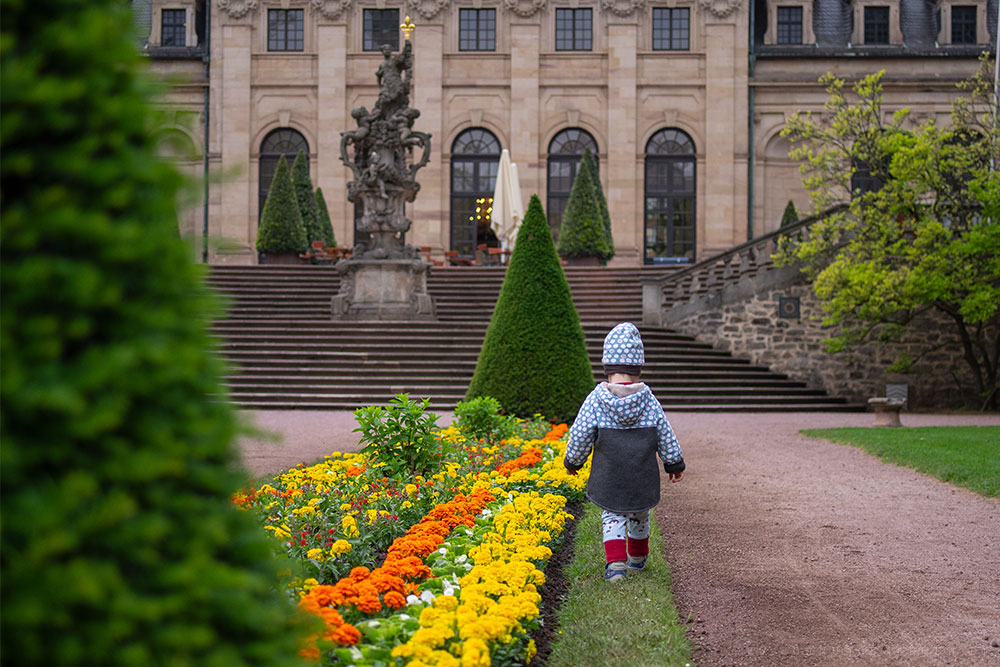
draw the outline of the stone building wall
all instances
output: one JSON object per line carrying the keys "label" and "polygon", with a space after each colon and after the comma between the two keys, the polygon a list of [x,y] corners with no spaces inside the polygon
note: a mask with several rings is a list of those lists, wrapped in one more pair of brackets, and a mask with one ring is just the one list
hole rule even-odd
{"label": "stone building wall", "polygon": [[[809,285],[796,278],[782,286],[771,272],[764,280],[771,284],[758,289],[752,282],[728,288],[721,294],[696,299],[668,312],[666,325],[743,358],[835,396],[862,403],[875,396],[885,396],[885,384],[908,384],[908,407],[912,409],[933,408],[955,408],[976,403],[976,397],[962,391],[955,377],[962,379],[964,388],[970,387],[970,376],[953,323],[936,313],[924,317],[909,328],[902,341],[892,344],[868,344],[848,352],[833,354],[827,352],[823,342],[836,333],[834,328],[822,325],[822,310]],[[778,317],[779,297],[799,297],[799,318]],[[906,374],[892,373],[887,368],[900,354],[908,354],[919,359]]]}

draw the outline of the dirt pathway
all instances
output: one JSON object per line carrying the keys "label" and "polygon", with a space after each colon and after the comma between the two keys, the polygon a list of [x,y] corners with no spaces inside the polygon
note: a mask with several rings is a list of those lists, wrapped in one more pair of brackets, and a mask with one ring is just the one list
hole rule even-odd
{"label": "dirt pathway", "polygon": [[[860,450],[798,435],[798,429],[871,424],[873,415],[781,414],[682,414],[670,415],[690,468],[683,483],[664,488],[664,499],[657,511],[682,618],[690,616],[691,637],[700,647],[695,655],[698,665],[907,665],[1000,665],[1000,504],[901,467],[882,463]],[[996,416],[903,415],[903,425],[1000,424]]]}

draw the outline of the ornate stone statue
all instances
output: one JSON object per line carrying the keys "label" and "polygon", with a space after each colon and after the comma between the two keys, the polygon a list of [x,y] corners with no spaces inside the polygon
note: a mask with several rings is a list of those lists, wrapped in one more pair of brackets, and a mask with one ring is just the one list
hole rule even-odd
{"label": "ornate stone statue", "polygon": [[[348,199],[352,202],[362,201],[364,211],[357,230],[370,233],[371,239],[354,248],[354,257],[383,259],[416,257],[416,250],[403,244],[402,235],[411,227],[411,221],[404,216],[405,201],[413,202],[420,187],[415,180],[415,173],[428,162],[430,155],[430,135],[412,128],[419,111],[408,106],[413,66],[412,45],[409,39],[413,24],[408,24],[410,29],[403,26],[406,39],[402,51],[394,55],[389,44],[381,47],[384,60],[375,73],[380,91],[374,107],[370,112],[363,106],[350,112],[357,124],[357,129],[341,133],[341,159],[353,172],[354,180],[348,183]],[[415,148],[423,149],[418,160],[412,160]],[[349,147],[353,147],[353,159],[349,153]]]}

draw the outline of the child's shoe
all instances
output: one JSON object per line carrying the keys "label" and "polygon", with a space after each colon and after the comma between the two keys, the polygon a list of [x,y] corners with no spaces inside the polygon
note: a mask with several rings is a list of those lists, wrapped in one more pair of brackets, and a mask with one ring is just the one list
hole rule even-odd
{"label": "child's shoe", "polygon": [[637,571],[643,569],[646,563],[648,555],[638,556],[634,556],[628,555],[628,569]]}
{"label": "child's shoe", "polygon": [[606,564],[605,577],[606,581],[610,583],[616,583],[624,579],[627,568],[625,562],[620,561],[616,561]]}

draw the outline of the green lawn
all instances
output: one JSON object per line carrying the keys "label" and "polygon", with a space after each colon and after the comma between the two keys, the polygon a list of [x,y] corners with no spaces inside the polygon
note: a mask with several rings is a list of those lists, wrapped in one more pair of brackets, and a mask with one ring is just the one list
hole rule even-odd
{"label": "green lawn", "polygon": [[654,520],[650,540],[650,555],[644,571],[628,574],[624,582],[609,585],[604,579],[605,559],[602,542],[600,509],[588,502],[576,530],[574,557],[566,572],[571,589],[559,612],[560,632],[548,661],[549,667],[619,667],[625,665],[640,667],[683,666],[691,663],[691,648],[679,619],[670,589],[671,576],[663,555],[662,540]]}
{"label": "green lawn", "polygon": [[902,465],[989,497],[1000,497],[1000,426],[969,426],[964,427],[874,428],[847,428],[802,430],[803,434],[861,448],[885,461]]}

